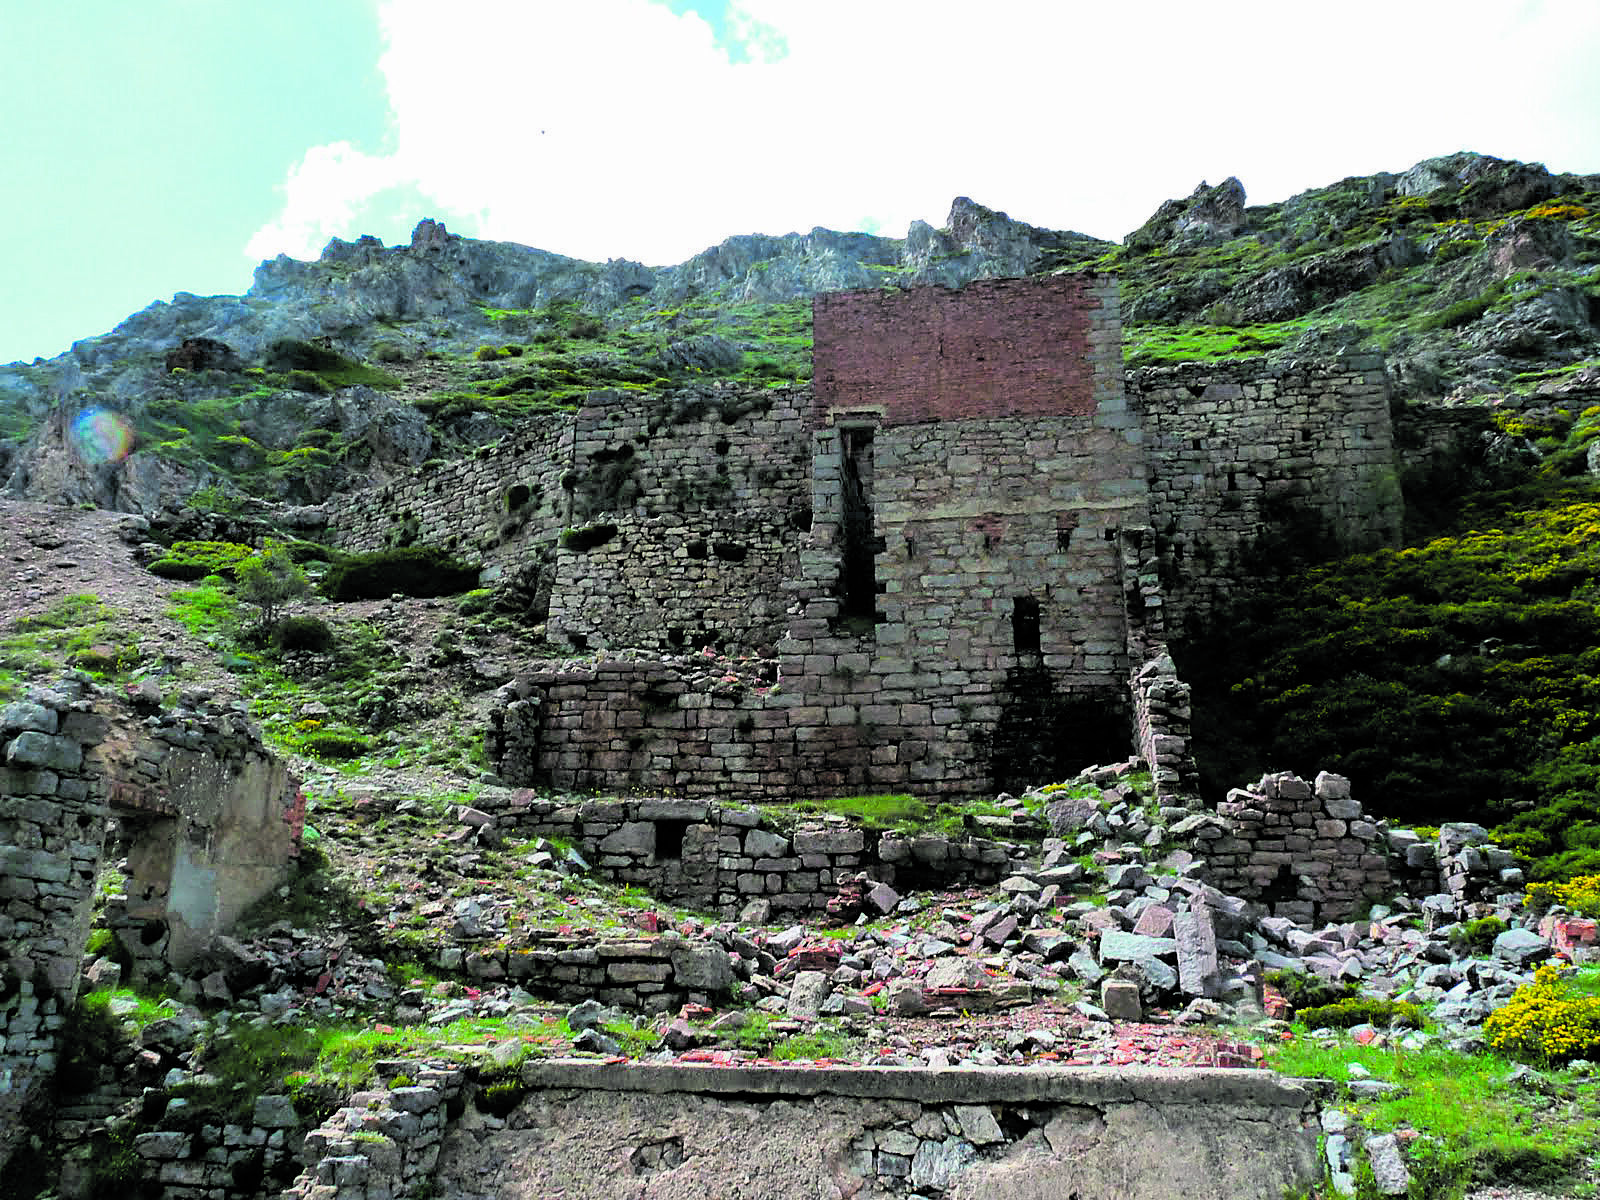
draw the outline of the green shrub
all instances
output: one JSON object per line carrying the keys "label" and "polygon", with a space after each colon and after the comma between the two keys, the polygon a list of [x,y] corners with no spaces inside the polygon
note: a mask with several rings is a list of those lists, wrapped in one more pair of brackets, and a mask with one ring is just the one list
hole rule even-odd
{"label": "green shrub", "polygon": [[360,735],[328,731],[318,731],[307,734],[300,742],[300,749],[305,753],[318,758],[332,760],[347,760],[361,757],[371,751],[370,743]]}
{"label": "green shrub", "polygon": [[1535,912],[1542,913],[1557,905],[1565,907],[1577,915],[1587,917],[1600,917],[1600,874],[1578,875],[1564,882],[1533,883],[1528,887],[1524,903]]}
{"label": "green shrub", "polygon": [[1336,1004],[1357,994],[1354,985],[1344,981],[1332,982],[1304,972],[1287,969],[1277,969],[1266,973],[1265,982],[1274,987],[1296,1011]]}
{"label": "green shrub", "polygon": [[493,606],[495,593],[493,589],[482,588],[470,591],[461,598],[458,606],[459,610],[463,615],[472,616],[480,615],[489,611]]}
{"label": "green shrub", "polygon": [[425,546],[406,546],[368,553],[344,556],[331,567],[322,584],[324,595],[335,601],[382,599],[394,594],[427,597],[455,594],[476,587],[478,568],[458,560],[440,548]]}
{"label": "green shrub", "polygon": [[518,1106],[527,1094],[527,1090],[519,1081],[511,1080],[489,1084],[479,1092],[476,1101],[476,1106],[481,1110],[502,1119]]}
{"label": "green shrub", "polygon": [[271,640],[274,647],[281,651],[296,651],[325,652],[332,649],[334,641],[333,631],[323,619],[312,616],[291,616],[280,619],[272,629]]}
{"label": "green shrub", "polygon": [[148,569],[151,573],[163,578],[185,582],[194,582],[213,574],[212,570],[204,565],[193,561],[168,556],[158,559],[149,564]]}
{"label": "green shrub", "polygon": [[1488,1016],[1483,1029],[1490,1048],[1501,1053],[1539,1063],[1559,1065],[1576,1058],[1600,1058],[1600,996],[1589,994],[1575,984],[1576,972],[1548,963],[1535,971],[1534,981],[1519,988],[1508,1002]]}
{"label": "green shrub", "polygon": [[578,553],[585,552],[608,542],[616,536],[619,528],[613,523],[598,523],[586,527],[565,529],[560,536],[560,545],[565,549]]}
{"label": "green shrub", "polygon": [[288,386],[293,390],[320,395],[329,394],[332,390],[324,380],[313,372],[305,370],[293,370],[288,373]]}
{"label": "green shrub", "polygon": [[240,543],[220,541],[182,540],[173,543],[167,554],[151,563],[148,569],[160,577],[189,582],[197,581],[211,575],[233,578],[238,565],[256,553],[253,547]]}
{"label": "green shrub", "polygon": [[1413,1029],[1421,1028],[1423,1023],[1420,1009],[1414,1004],[1370,997],[1354,997],[1329,1004],[1297,1011],[1296,1017],[1310,1029],[1327,1028],[1348,1028],[1363,1024],[1385,1027],[1400,1026]]}
{"label": "green shrub", "polygon": [[1478,954],[1486,954],[1492,949],[1495,938],[1508,929],[1507,923],[1499,917],[1490,916],[1467,922],[1451,930],[1450,941],[1456,946],[1469,947]]}
{"label": "green shrub", "polygon": [[398,363],[407,361],[408,355],[404,347],[394,342],[384,341],[376,344],[373,349],[372,356],[376,361],[384,363]]}
{"label": "green shrub", "polygon": [[282,606],[291,600],[304,596],[310,590],[307,579],[282,542],[269,538],[260,553],[242,561],[235,569],[239,598],[260,611],[260,628],[264,631],[273,625]]}
{"label": "green shrub", "polygon": [[489,345],[482,345],[474,352],[473,357],[478,361],[492,361],[499,357],[499,351],[496,347]]}
{"label": "green shrub", "polygon": [[587,340],[602,338],[607,330],[603,321],[597,317],[586,314],[579,314],[572,318],[568,327],[569,334],[572,338]]}

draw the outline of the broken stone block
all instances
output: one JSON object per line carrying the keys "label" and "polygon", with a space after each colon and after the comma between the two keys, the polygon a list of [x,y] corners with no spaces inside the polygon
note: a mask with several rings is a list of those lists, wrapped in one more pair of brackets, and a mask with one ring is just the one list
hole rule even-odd
{"label": "broken stone block", "polygon": [[1099,959],[1101,963],[1138,960],[1150,958],[1171,957],[1177,953],[1177,944],[1174,939],[1149,936],[1115,930],[1107,930],[1101,934],[1099,946]]}
{"label": "broken stone block", "polygon": [[950,957],[935,963],[928,971],[923,980],[923,986],[930,990],[950,988],[961,988],[971,990],[987,990],[991,978],[980,964],[969,958]]}
{"label": "broken stone block", "polygon": [[1172,929],[1174,916],[1172,909],[1160,904],[1152,904],[1141,913],[1133,931],[1137,934],[1159,938],[1166,937]]}
{"label": "broken stone block", "polygon": [[886,883],[876,883],[865,893],[864,900],[867,906],[880,915],[890,915],[901,902],[901,896]]}
{"label": "broken stone block", "polygon": [[1366,1137],[1363,1144],[1378,1192],[1383,1195],[1402,1196],[1407,1194],[1411,1178],[1394,1133]]}
{"label": "broken stone block", "polygon": [[1513,928],[1507,930],[1496,937],[1493,944],[1493,955],[1498,958],[1513,962],[1520,966],[1526,966],[1547,957],[1550,952],[1549,944],[1536,933],[1530,930]]}
{"label": "broken stone block", "polygon": [[1199,997],[1216,998],[1221,996],[1218,953],[1215,930],[1209,910],[1200,907],[1177,915],[1174,920],[1180,986],[1186,994]]}
{"label": "broken stone block", "polygon": [[1115,1021],[1136,1022],[1143,1019],[1139,985],[1129,980],[1117,979],[1107,979],[1101,987],[1101,1007],[1108,1018]]}
{"label": "broken stone block", "polygon": [[688,990],[718,993],[727,991],[731,987],[734,976],[732,961],[727,951],[714,944],[703,943],[682,946],[673,950],[671,960],[676,984]]}
{"label": "broken stone block", "polygon": [[1005,1141],[1004,1135],[990,1108],[985,1105],[956,1105],[954,1112],[962,1137],[972,1144],[981,1146]]}
{"label": "broken stone block", "polygon": [[891,1009],[899,1015],[920,1015],[926,1012],[928,1007],[922,987],[918,981],[904,977],[893,979],[888,985],[887,992]]}
{"label": "broken stone block", "polygon": [[85,980],[89,990],[94,991],[114,989],[121,985],[122,969],[115,961],[101,956],[94,961],[85,974]]}
{"label": "broken stone block", "polygon": [[79,742],[69,738],[52,736],[33,730],[21,732],[6,750],[6,764],[16,768],[39,768],[57,771],[77,771],[82,764],[83,752]]}
{"label": "broken stone block", "polygon": [[787,1015],[798,1020],[815,1021],[820,1015],[821,1007],[829,992],[830,986],[826,975],[819,971],[801,971],[795,975],[786,1006]]}
{"label": "broken stone block", "polygon": [[925,1141],[920,1144],[911,1166],[911,1185],[917,1189],[939,1191],[947,1190],[957,1175],[976,1158],[976,1152],[970,1144],[958,1138],[948,1137],[941,1142]]}

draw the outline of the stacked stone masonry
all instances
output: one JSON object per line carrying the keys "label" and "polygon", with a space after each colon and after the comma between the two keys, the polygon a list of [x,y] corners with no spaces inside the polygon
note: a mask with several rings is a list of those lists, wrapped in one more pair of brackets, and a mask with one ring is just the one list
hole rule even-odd
{"label": "stacked stone masonry", "polygon": [[1248,576],[1250,557],[1266,550],[1287,558],[1318,547],[1348,553],[1396,543],[1404,520],[1387,378],[1380,358],[1365,356],[1317,363],[1214,365],[1200,364],[1142,370],[1128,375],[1128,392],[1146,430],[1150,521],[1165,538],[1163,553],[1170,630],[1203,615]]}
{"label": "stacked stone masonry", "polygon": [[1366,902],[1376,902],[1402,889],[1418,895],[1437,890],[1431,863],[1418,858],[1408,864],[1401,845],[1391,842],[1387,828],[1367,819],[1346,778],[1323,771],[1311,784],[1289,773],[1265,775],[1253,788],[1232,790],[1216,810],[1226,826],[1203,828],[1196,833],[1214,885],[1223,891],[1261,903],[1275,915],[1307,924],[1347,919]]}
{"label": "stacked stone masonry", "polygon": [[[431,470],[353,500],[333,527],[348,546],[373,547],[411,520],[410,535],[485,556],[488,576],[538,572],[552,635],[600,660],[529,673],[505,697],[490,736],[497,770],[513,784],[673,791],[698,798],[785,799],[879,790],[975,796],[1019,788],[1140,748],[1167,797],[1192,794],[1184,687],[1162,667],[1166,638],[1209,610],[1255,554],[1301,550],[1319,540],[1353,550],[1392,542],[1403,517],[1385,375],[1377,359],[1161,368],[1123,376],[1115,281],[1087,273],[940,288],[824,294],[815,303],[816,387],[768,389],[723,386],[662,393],[601,392],[561,427],[546,419],[471,462]],[[718,696],[690,687],[672,656],[702,648],[761,657],[759,686]]]}

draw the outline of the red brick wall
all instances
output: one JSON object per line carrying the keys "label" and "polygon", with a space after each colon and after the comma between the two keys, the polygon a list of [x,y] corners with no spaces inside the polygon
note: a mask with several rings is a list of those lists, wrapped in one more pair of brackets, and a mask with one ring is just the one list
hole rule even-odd
{"label": "red brick wall", "polygon": [[882,426],[951,420],[1032,415],[1089,415],[1095,411],[1094,371],[1089,334],[1100,313],[1092,275],[1069,274],[1038,279],[1002,279],[973,282],[957,292],[933,285],[904,291],[878,289],[818,294],[814,301],[814,374],[817,426],[826,424],[829,410],[880,409]]}

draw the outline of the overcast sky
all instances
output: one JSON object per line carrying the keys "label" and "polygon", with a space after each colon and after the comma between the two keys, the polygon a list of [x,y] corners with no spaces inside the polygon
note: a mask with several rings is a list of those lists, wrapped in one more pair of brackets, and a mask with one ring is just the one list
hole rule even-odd
{"label": "overcast sky", "polygon": [[174,291],[243,293],[261,257],[316,257],[331,235],[405,241],[418,218],[433,215],[461,234],[511,240],[578,257],[672,264],[733,234],[833,227],[902,236],[913,218],[941,226],[952,198],[963,194],[1031,223],[1121,239],[1166,199],[1237,174],[1255,203],[1461,149],[1544,163],[1553,170],[1600,172],[1600,4],[1593,0],[1344,0],[1340,3],[1026,0],[583,0],[0,0],[8,48],[0,85],[0,212],[7,234],[0,302],[0,362],[56,354]]}

